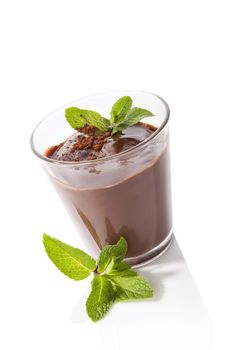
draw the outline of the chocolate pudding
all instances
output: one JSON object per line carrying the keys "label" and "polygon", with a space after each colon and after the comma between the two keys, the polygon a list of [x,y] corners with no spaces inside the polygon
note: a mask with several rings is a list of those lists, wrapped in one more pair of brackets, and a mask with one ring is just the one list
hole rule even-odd
{"label": "chocolate pudding", "polygon": [[[61,176],[56,176],[49,175],[66,208],[72,217],[79,232],[84,231],[84,236],[91,239],[100,248],[107,244],[112,244],[117,242],[120,236],[124,236],[128,243],[128,250],[127,257],[136,259],[134,263],[143,262],[142,255],[146,254],[146,260],[155,254],[151,251],[156,247],[159,255],[159,245],[165,241],[171,231],[172,226],[170,188],[169,153],[167,138],[154,146],[147,144],[140,154],[140,147],[137,151],[137,156],[141,160],[137,163],[134,159],[134,153],[128,155],[125,162],[112,158],[109,168],[113,167],[111,172],[98,169],[98,162],[108,162],[107,157],[117,155],[130,150],[152,135],[157,128],[142,122],[128,128],[121,134],[113,137],[108,133],[96,137],[91,129],[87,135],[80,130],[72,135],[64,142],[56,146],[51,147],[44,153],[47,157],[56,161],[71,162],[76,162],[77,166],[68,179],[66,174],[62,174],[62,165],[60,171]],[[88,161],[85,185],[79,183],[78,179],[82,172],[83,161]],[[164,245],[160,250],[164,250]]]}
{"label": "chocolate pudding", "polygon": [[70,161],[79,162],[81,161],[98,159],[121,153],[135,146],[149,137],[156,129],[154,126],[141,122],[125,129],[123,133],[111,136],[111,132],[107,132],[102,135],[95,135],[96,129],[89,126],[81,128],[69,137],[63,142],[58,145],[50,147],[45,153],[46,156],[52,159],[62,161]]}

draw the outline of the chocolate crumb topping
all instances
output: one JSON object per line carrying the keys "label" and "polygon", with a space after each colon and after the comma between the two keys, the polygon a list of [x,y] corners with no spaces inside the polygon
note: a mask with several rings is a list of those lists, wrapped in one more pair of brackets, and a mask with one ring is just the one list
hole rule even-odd
{"label": "chocolate crumb topping", "polygon": [[94,160],[122,152],[133,147],[144,140],[152,134],[156,129],[151,125],[140,122],[126,129],[122,134],[111,136],[111,131],[100,135],[96,134],[96,128],[92,126],[87,126],[78,129],[78,131],[72,135],[65,141],[56,146],[53,146],[46,150],[45,155],[46,156],[52,159],[62,161],[72,161],[77,162],[85,160]]}

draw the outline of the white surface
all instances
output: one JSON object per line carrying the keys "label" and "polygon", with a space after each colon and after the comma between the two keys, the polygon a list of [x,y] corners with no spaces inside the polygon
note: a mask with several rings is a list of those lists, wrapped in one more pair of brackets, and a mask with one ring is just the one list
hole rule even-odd
{"label": "white surface", "polygon": [[30,279],[26,290],[24,284],[17,285],[11,297],[11,305],[8,305],[8,312],[5,322],[8,326],[2,334],[1,341],[4,349],[14,349],[16,339],[19,348],[47,349],[77,349],[82,343],[87,350],[93,348],[97,350],[104,349],[125,350],[130,348],[139,349],[156,345],[160,349],[171,349],[175,344],[179,344],[179,349],[209,349],[212,337],[211,323],[176,241],[174,240],[168,251],[156,261],[140,269],[141,274],[154,286],[155,294],[153,300],[119,303],[114,305],[105,319],[94,324],[88,317],[85,310],[85,302],[90,290],[90,279],[80,282],[73,282],[59,272],[48,260],[46,256],[34,256],[34,263],[41,268],[32,275],[24,276]]}
{"label": "white surface", "polygon": [[[174,227],[177,239],[214,325],[214,349],[233,349],[232,328],[233,300],[232,268],[233,264],[232,212],[233,184],[232,152],[233,148],[233,114],[232,99],[233,65],[232,34],[233,30],[232,13],[232,0],[177,0],[120,0],[116,1],[102,0],[53,0],[29,1],[3,0],[0,4],[0,30],[1,42],[0,87],[1,197],[1,251],[0,255],[1,281],[0,298],[1,344],[5,339],[4,349],[31,349],[42,343],[44,347],[54,349],[53,343],[68,344],[67,348],[85,348],[85,341],[80,341],[80,334],[85,326],[88,339],[94,347],[99,325],[79,325],[70,321],[72,309],[79,297],[79,286],[62,278],[45,257],[41,244],[41,236],[43,231],[75,244],[80,245],[75,231],[47,179],[31,153],[28,146],[29,136],[34,126],[44,115],[63,104],[83,96],[101,91],[120,89],[139,89],[153,91],[167,99],[171,109],[171,141]],[[184,336],[173,344],[173,349],[179,349]],[[120,304],[111,315],[122,312]],[[157,335],[155,331],[152,347],[156,347]],[[13,139],[17,144],[17,154],[12,143]],[[179,298],[178,292],[174,299]]]}

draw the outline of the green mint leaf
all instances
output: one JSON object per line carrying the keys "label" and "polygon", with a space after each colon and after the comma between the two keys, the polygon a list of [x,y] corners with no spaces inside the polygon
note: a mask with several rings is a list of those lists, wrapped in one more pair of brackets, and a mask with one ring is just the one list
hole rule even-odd
{"label": "green mint leaf", "polygon": [[155,115],[151,112],[147,110],[142,108],[135,107],[131,109],[127,115],[126,118],[128,121],[135,120],[139,121],[144,118],[147,117]]}
{"label": "green mint leaf", "polygon": [[[153,113],[145,109],[136,107],[132,108],[132,104],[133,102],[131,96],[123,96],[115,102],[115,103],[112,107],[110,120],[103,117],[98,113],[94,111],[89,110],[81,109],[77,107],[72,107],[66,108],[65,113],[66,118],[71,127],[78,130],[86,126],[90,126],[96,128],[93,132],[91,129],[92,135],[97,135],[105,133],[110,130],[112,135],[122,132],[125,129],[137,123],[146,117],[153,116]],[[85,133],[90,133],[90,130],[84,130],[80,130]]]}
{"label": "green mint leaf", "polygon": [[[121,272],[117,275],[113,276],[108,276],[108,277],[112,283],[113,283],[116,295],[116,299],[117,301],[133,299],[138,299],[151,298],[153,295],[153,290],[149,283],[140,275],[136,273],[136,275],[130,275],[131,271],[135,272],[131,270],[127,271],[125,271],[121,276]],[[126,275],[128,271],[129,275]]]}
{"label": "green mint leaf", "polygon": [[43,236],[43,243],[47,254],[52,261],[59,270],[69,277],[75,280],[80,280],[84,279],[90,275],[92,271],[96,270],[96,263],[94,259],[87,254],[81,250],[73,247],[45,234]]}
{"label": "green mint leaf", "polygon": [[135,276],[139,274],[136,271],[132,270],[131,266],[125,262],[122,262],[115,264],[110,271],[109,270],[108,276],[119,276],[124,277]]}
{"label": "green mint leaf", "polygon": [[92,290],[86,302],[86,310],[88,315],[93,321],[97,321],[103,318],[110,308],[114,302],[115,300],[115,294],[114,289],[112,283],[108,279],[103,276],[96,276],[93,278],[92,285]]}
{"label": "green mint leaf", "polygon": [[46,251],[49,257],[59,270],[69,277],[75,280],[80,280],[86,278],[93,272],[95,276],[92,281],[92,290],[86,302],[86,310],[88,315],[93,321],[97,321],[103,318],[109,310],[115,301],[122,301],[132,299],[141,299],[153,297],[153,290],[148,282],[140,275],[132,269],[130,265],[123,261],[127,251],[127,242],[122,236],[116,245],[108,245],[104,247],[100,253],[98,264],[98,272],[96,272],[96,263],[94,259],[80,249],[75,248],[45,234],[43,236],[43,243]]}
{"label": "green mint leaf", "polygon": [[76,129],[81,128],[87,125],[93,126],[100,130],[101,133],[107,132],[109,129],[110,125],[110,121],[107,119],[103,117],[98,113],[97,112],[83,109],[80,109],[76,107],[70,107],[65,110],[65,115],[68,122],[71,126],[72,128]]}
{"label": "green mint leaf", "polygon": [[117,124],[124,120],[125,117],[130,110],[132,106],[133,101],[132,101],[131,97],[127,96],[125,96],[114,102],[116,103],[112,106],[110,122],[112,123],[116,123]]}
{"label": "green mint leaf", "polygon": [[141,120],[147,117],[152,116],[153,116],[153,113],[145,109],[135,107],[133,108],[132,108],[126,116],[123,121],[113,127],[112,134],[113,135],[118,132],[122,132],[125,129],[137,123]]}
{"label": "green mint leaf", "polygon": [[105,272],[109,273],[109,266],[110,264],[111,268],[113,267],[115,263],[117,263],[121,262],[124,258],[126,254],[127,250],[127,241],[123,238],[125,237],[121,237],[117,244],[113,245],[107,245],[103,247],[100,253],[98,261],[98,273],[102,273]]}

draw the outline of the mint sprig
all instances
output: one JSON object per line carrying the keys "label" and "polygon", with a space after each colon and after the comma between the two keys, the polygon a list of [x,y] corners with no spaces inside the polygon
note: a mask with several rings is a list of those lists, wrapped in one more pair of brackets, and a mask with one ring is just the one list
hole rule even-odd
{"label": "mint sprig", "polygon": [[143,119],[147,117],[153,116],[154,114],[146,109],[135,107],[132,108],[133,101],[130,96],[123,96],[114,103],[111,110],[110,115],[110,119],[106,118],[102,116],[97,112],[89,110],[81,109],[77,107],[70,107],[65,109],[65,115],[66,119],[72,128],[78,130],[86,126],[90,126],[95,128],[98,132],[98,134],[103,134],[110,131],[112,135],[119,133],[131,126],[137,123]]}
{"label": "mint sprig", "polygon": [[149,283],[144,278],[131,268],[131,266],[122,260],[125,258],[127,251],[127,242],[123,236],[115,245],[106,245],[101,251],[97,262],[86,253],[79,249],[66,244],[57,239],[44,234],[43,239],[45,250],[51,260],[59,270],[69,277],[75,280],[80,280],[86,278],[93,272],[94,276],[91,285],[91,292],[86,302],[86,310],[88,315],[93,321],[97,321],[103,318],[115,302],[132,299],[138,299],[151,298],[153,295],[153,290]]}

